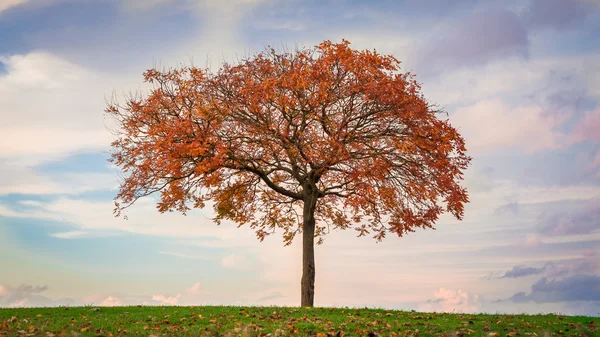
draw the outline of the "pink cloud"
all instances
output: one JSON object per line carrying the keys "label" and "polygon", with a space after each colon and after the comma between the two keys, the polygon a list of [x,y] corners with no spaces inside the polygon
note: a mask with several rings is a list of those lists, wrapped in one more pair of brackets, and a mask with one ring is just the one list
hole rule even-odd
{"label": "pink cloud", "polygon": [[8,290],[2,285],[0,285],[0,296],[3,296],[8,295]]}
{"label": "pink cloud", "polygon": [[152,298],[152,300],[159,302],[161,304],[176,305],[181,295],[180,295],[169,297],[162,295],[153,295]]}
{"label": "pink cloud", "polygon": [[537,247],[541,245],[543,243],[539,235],[535,234],[528,234],[525,239],[523,243],[524,246],[527,247]]}
{"label": "pink cloud", "polygon": [[202,291],[202,287],[200,283],[198,282],[187,289],[186,290],[187,293],[195,295],[196,294],[200,294]]}
{"label": "pink cloud", "polygon": [[108,296],[108,297],[101,301],[100,304],[102,306],[119,306],[121,305],[121,301],[119,298],[111,296]]}
{"label": "pink cloud", "polygon": [[599,149],[595,156],[595,158],[592,164],[594,168],[595,167],[599,167],[600,165],[600,151]]}
{"label": "pink cloud", "polygon": [[433,312],[459,312],[470,313],[477,312],[480,307],[480,302],[479,295],[475,294],[470,294],[467,292],[460,289],[454,290],[444,288],[440,288],[434,295],[434,298],[427,301],[426,303],[419,305],[419,311]]}
{"label": "pink cloud", "polygon": [[27,299],[21,299],[14,302],[8,304],[7,307],[10,308],[20,308],[25,307],[27,303]]}
{"label": "pink cloud", "polygon": [[[588,111],[585,115],[574,128],[572,137],[574,142],[583,141],[600,141],[600,108],[592,111]],[[596,162],[600,161],[600,152],[596,159]]]}
{"label": "pink cloud", "polygon": [[483,153],[494,150],[503,149],[510,149],[527,153],[548,149],[558,149],[567,145],[564,140],[565,136],[555,129],[561,124],[561,120],[546,115],[540,106],[521,106],[513,108],[499,99],[480,101],[472,106],[460,109],[450,117],[450,122],[459,129],[466,139],[468,150],[472,153]]}

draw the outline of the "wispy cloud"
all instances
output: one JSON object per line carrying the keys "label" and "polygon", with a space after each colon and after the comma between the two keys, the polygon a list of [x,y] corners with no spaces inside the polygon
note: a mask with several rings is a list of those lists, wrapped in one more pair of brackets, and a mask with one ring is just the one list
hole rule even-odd
{"label": "wispy cloud", "polygon": [[533,275],[537,275],[542,273],[546,270],[547,266],[539,267],[528,267],[520,265],[519,266],[515,266],[510,270],[505,273],[502,277],[503,278],[516,278],[529,276]]}
{"label": "wispy cloud", "polygon": [[178,252],[164,251],[160,251],[157,253],[164,255],[172,256],[185,259],[200,260],[211,260],[215,258],[205,255],[190,254]]}
{"label": "wispy cloud", "polygon": [[549,212],[542,215],[538,221],[538,227],[541,233],[549,236],[562,235],[566,235],[589,234],[600,230],[600,198],[594,198],[587,201],[583,206],[576,210],[571,212]]}
{"label": "wispy cloud", "polygon": [[0,2],[0,13],[11,8],[18,6],[25,3],[29,2],[31,0],[2,0],[4,1]]}
{"label": "wispy cloud", "polygon": [[53,237],[64,239],[70,239],[74,238],[81,237],[87,234],[86,232],[82,231],[67,231],[69,232],[66,232],[54,233],[50,235]]}

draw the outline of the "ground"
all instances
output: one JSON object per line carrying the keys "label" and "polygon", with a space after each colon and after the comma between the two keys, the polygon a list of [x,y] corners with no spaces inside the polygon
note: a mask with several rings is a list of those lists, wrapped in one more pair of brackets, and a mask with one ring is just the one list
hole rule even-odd
{"label": "ground", "polygon": [[460,314],[425,313],[376,309],[270,307],[197,306],[185,307],[132,306],[128,307],[88,307],[77,307],[0,309],[0,336],[161,336],[264,336],[311,336],[316,337],[339,336],[349,336],[456,337],[503,337],[526,336],[533,337],[560,336],[587,337],[600,336],[600,317],[549,315]]}

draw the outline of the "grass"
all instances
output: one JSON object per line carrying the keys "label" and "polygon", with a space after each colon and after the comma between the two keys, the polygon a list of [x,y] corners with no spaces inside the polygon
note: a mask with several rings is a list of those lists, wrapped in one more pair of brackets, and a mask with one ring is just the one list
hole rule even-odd
{"label": "grass", "polygon": [[534,337],[559,336],[589,337],[600,336],[600,318],[594,317],[551,315],[458,314],[408,312],[377,309],[266,307],[201,306],[195,307],[158,307],[154,306],[102,307],[80,307],[0,309],[0,336],[226,336],[264,336],[312,336],[316,337],[339,336],[350,336],[455,337],[503,337],[526,336]]}

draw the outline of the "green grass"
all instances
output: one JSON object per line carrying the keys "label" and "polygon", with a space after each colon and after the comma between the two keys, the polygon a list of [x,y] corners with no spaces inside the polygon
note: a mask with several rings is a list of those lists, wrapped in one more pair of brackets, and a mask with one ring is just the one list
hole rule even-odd
{"label": "green grass", "polygon": [[457,314],[425,313],[376,309],[269,307],[231,307],[227,306],[169,307],[140,306],[124,307],[87,307],[0,309],[0,336],[137,336],[282,336],[401,336],[405,337],[450,336],[497,337],[528,336],[570,336],[585,337],[600,336],[600,318],[594,317],[552,315]]}

